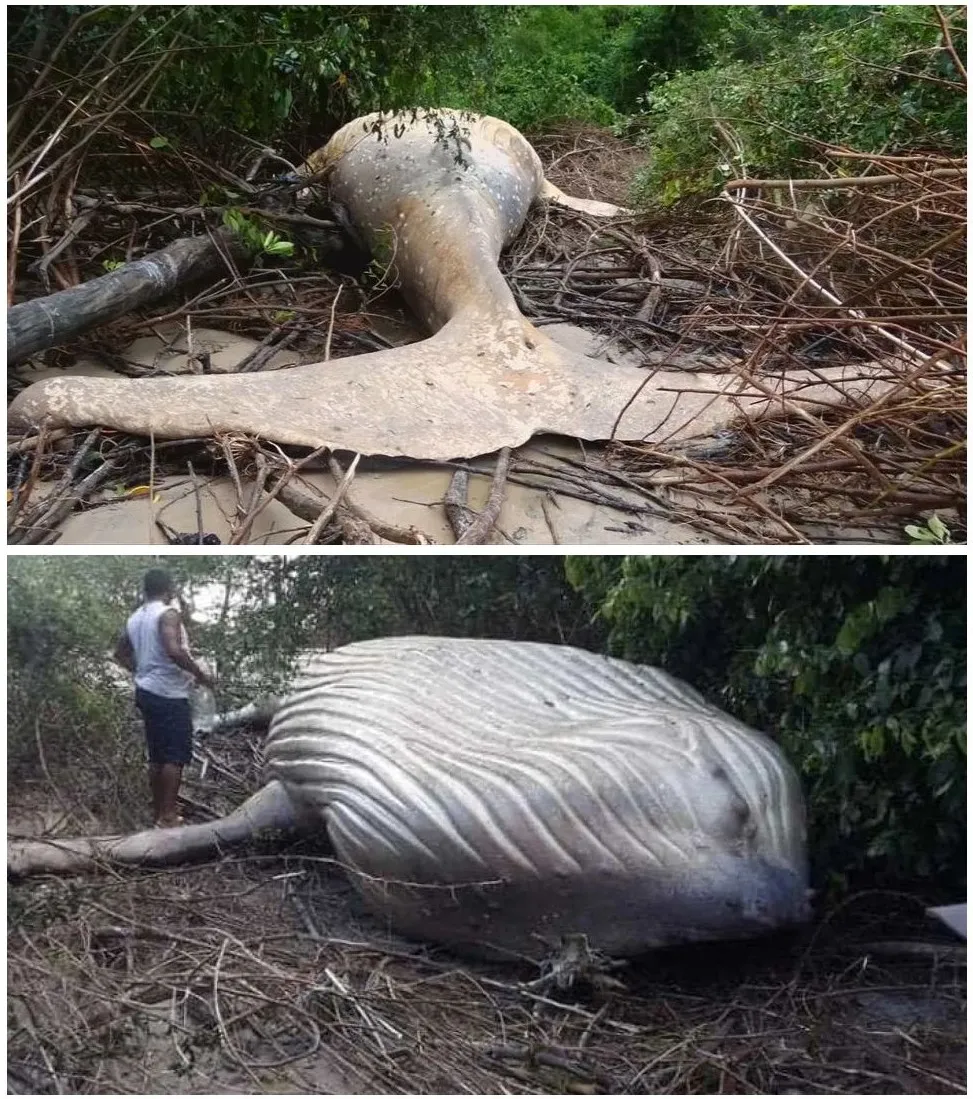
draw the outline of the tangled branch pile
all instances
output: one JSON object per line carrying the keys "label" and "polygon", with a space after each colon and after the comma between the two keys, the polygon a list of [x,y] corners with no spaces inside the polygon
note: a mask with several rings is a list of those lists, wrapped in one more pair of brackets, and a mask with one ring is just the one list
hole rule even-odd
{"label": "tangled branch pile", "polygon": [[688,518],[720,524],[730,541],[871,538],[901,540],[902,526],[914,517],[943,516],[960,541],[966,533],[966,160],[929,155],[887,156],[824,148],[830,171],[818,178],[803,180],[738,180],[727,185],[721,198],[730,210],[678,222],[660,217],[605,228],[572,214],[536,214],[505,268],[522,308],[540,324],[573,318],[604,332],[610,348],[633,351],[648,366],[734,371],[750,392],[761,391],[762,375],[845,364],[875,374],[874,396],[816,416],[778,399],[759,419],[741,418],[734,431],[704,447],[667,445],[664,426],[650,444],[615,446],[615,461],[635,483],[675,493]]}

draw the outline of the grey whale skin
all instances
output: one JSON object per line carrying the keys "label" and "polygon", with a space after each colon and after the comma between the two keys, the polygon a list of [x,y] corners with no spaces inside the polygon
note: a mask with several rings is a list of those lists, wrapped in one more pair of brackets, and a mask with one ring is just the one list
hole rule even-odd
{"label": "grey whale skin", "polygon": [[267,775],[281,782],[299,813],[323,821],[335,852],[370,905],[408,935],[503,953],[542,956],[562,935],[584,933],[592,947],[619,956],[677,943],[755,936],[808,917],[804,806],[796,776],[775,743],[710,705],[685,684],[660,671],[561,646],[512,642],[429,638],[394,638],[350,645],[318,658],[273,718],[266,746]]}

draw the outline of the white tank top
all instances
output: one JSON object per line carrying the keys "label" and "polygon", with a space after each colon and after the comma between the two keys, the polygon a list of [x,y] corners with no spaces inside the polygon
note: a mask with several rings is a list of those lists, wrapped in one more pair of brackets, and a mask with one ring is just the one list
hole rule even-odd
{"label": "white tank top", "polygon": [[[135,683],[137,687],[157,695],[168,698],[189,698],[194,681],[192,676],[172,661],[163,647],[160,629],[160,618],[170,607],[161,601],[156,600],[142,606],[129,617],[126,628],[135,656]],[[185,629],[181,627],[183,646],[187,641]]]}

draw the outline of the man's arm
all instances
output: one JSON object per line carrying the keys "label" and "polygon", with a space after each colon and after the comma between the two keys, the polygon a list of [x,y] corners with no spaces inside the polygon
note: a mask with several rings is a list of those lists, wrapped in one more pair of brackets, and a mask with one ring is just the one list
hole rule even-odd
{"label": "man's arm", "polygon": [[134,650],[126,629],[124,627],[119,636],[113,655],[113,659],[127,671],[132,675],[135,671],[135,657]]}
{"label": "man's arm", "polygon": [[193,659],[183,645],[183,634],[179,613],[173,608],[161,614],[159,628],[163,648],[169,658],[181,668],[190,674],[203,686],[213,688],[216,682]]}

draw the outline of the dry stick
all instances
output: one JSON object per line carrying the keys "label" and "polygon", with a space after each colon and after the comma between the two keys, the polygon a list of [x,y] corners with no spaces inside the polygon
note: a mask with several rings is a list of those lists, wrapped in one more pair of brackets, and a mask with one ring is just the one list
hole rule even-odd
{"label": "dry stick", "polygon": [[[376,535],[387,540],[403,544],[429,544],[430,540],[425,534],[413,527],[407,528],[398,527],[375,515],[355,502],[347,493],[342,507],[366,524]],[[329,469],[336,482],[344,476],[342,468],[332,454],[328,458]]]}
{"label": "dry stick", "polygon": [[133,85],[125,97],[114,106],[109,114],[92,127],[68,150],[56,158],[49,167],[43,169],[33,176],[29,174],[37,169],[44,158],[68,128],[74,116],[81,111],[86,101],[92,97],[115,70],[114,66],[107,70],[96,85],[73,108],[51,135],[35,158],[33,163],[28,170],[28,178],[24,184],[17,189],[11,198],[12,202],[26,194],[44,179],[53,174],[54,170],[92,141],[110,118],[124,109],[128,99],[146,83],[164,62],[165,58],[160,58],[153,68]]}
{"label": "dry stick", "polygon": [[238,529],[233,532],[229,543],[236,545],[245,544],[257,516],[269,502],[269,498],[258,505],[261,493],[270,471],[265,454],[259,450],[255,456],[256,472],[250,496],[245,508],[244,518]]}
{"label": "dry stick", "polygon": [[[19,200],[14,204],[14,218],[8,250],[8,262],[7,293],[8,307],[13,304],[16,284],[16,271],[18,248],[22,222],[22,206]],[[18,172],[13,175],[13,183],[15,188],[19,185],[20,177]]]}
{"label": "dry stick", "polygon": [[84,500],[86,496],[101,484],[115,469],[114,463],[106,461],[80,482],[74,491],[61,499],[36,521],[20,541],[24,544],[47,544],[57,539],[57,527],[69,513],[75,504]]}
{"label": "dry stick", "polygon": [[866,153],[838,145],[814,141],[819,148],[830,157],[846,159],[866,160],[872,163],[928,163],[932,162],[958,165],[965,162],[965,156],[954,156],[932,153],[925,153],[905,155],[900,155],[877,153]]}
{"label": "dry stick", "polygon": [[305,539],[305,544],[311,545],[315,544],[322,531],[333,516],[353,479],[361,456],[357,452],[352,462],[338,484],[329,504],[323,509],[309,529]]}
{"label": "dry stick", "polygon": [[336,307],[343,287],[340,283],[332,301],[329,321],[324,352],[324,361],[326,362],[330,360],[331,344],[335,321]]}
{"label": "dry stick", "polygon": [[26,482],[15,494],[8,515],[8,535],[14,526],[16,518],[29,498],[39,476],[40,467],[44,452],[44,447],[48,437],[47,420],[42,423],[36,438],[36,444],[30,470]]}
{"label": "dry stick", "polygon": [[235,459],[232,452],[232,448],[226,436],[219,436],[219,443],[227,463],[230,474],[234,484],[237,495],[237,515],[239,516],[243,507],[243,491],[239,473],[237,468]]}
{"label": "dry stick", "polygon": [[949,26],[941,7],[935,4],[934,10],[941,27],[944,40],[945,46],[951,57],[958,72],[964,82],[967,80],[967,73],[962,61],[954,45]]}
{"label": "dry stick", "polygon": [[[809,447],[757,483],[737,490],[734,502],[769,486],[831,443],[839,439],[861,423],[873,416],[876,410],[885,405],[902,390],[910,388],[945,356],[946,352],[941,351],[935,356],[923,356],[924,362],[909,375],[898,381],[888,390],[877,398],[866,408],[854,414],[832,431],[821,437]],[[953,347],[952,351],[961,353],[961,349]],[[888,479],[883,476],[883,480],[888,484]],[[864,454],[857,457],[865,458]]]}
{"label": "dry stick", "polygon": [[[965,285],[955,282],[936,270],[918,266],[916,261],[933,253],[946,242],[940,242],[908,260],[859,238],[864,229],[872,227],[878,221],[894,214],[913,207],[914,199],[897,203],[892,209],[883,212],[856,229],[855,249],[859,255],[880,257],[900,266],[904,270],[914,272],[922,282],[933,281],[952,290],[965,299],[966,291]],[[814,230],[825,235],[838,238],[838,243],[831,256],[837,254],[843,246],[849,243],[848,237],[837,232],[832,226],[825,222],[814,225]],[[958,233],[949,235],[963,237],[966,232],[965,217]],[[848,307],[847,298],[843,306]]]}
{"label": "dry stick", "polygon": [[[736,212],[785,264],[803,279],[806,285],[811,287],[832,304],[841,309],[846,308],[841,300],[809,275],[776,244],[750,217],[740,202],[727,197],[727,201]],[[896,347],[924,361],[930,358],[907,342],[895,336],[880,326],[876,326],[875,330]],[[848,310],[852,316],[861,319],[866,319],[858,310]]]}
{"label": "dry stick", "polygon": [[[429,544],[429,539],[421,532],[412,527],[407,529],[396,527],[373,515],[349,499],[345,499],[339,510],[344,510],[359,519],[380,537],[400,544]],[[311,523],[315,521],[328,502],[326,497],[313,495],[289,483],[280,487],[279,496],[282,503],[297,516]],[[335,462],[332,471],[336,482],[341,480],[344,474],[339,465]]]}
{"label": "dry stick", "polygon": [[[795,190],[836,189],[851,187],[862,187],[879,186],[907,181],[904,177],[897,175],[812,178],[804,179],[757,179],[747,178],[735,179],[723,185],[723,192],[748,189],[756,190],[773,188]],[[954,178],[966,176],[966,168],[940,168],[921,173],[923,178]]]}
{"label": "dry stick", "polygon": [[459,536],[455,544],[472,545],[485,543],[498,519],[504,501],[505,491],[505,484],[511,461],[511,447],[505,447],[500,450],[494,472],[486,505]]}
{"label": "dry stick", "polygon": [[[50,248],[42,241],[44,249],[44,256],[36,265],[32,265],[31,270],[35,270],[39,273],[47,286],[49,281],[46,272],[62,252],[68,249],[76,238],[88,225],[94,218],[97,209],[92,209],[73,219],[68,228],[54,247]],[[80,284],[76,277],[74,281],[67,280],[66,288]]]}
{"label": "dry stick", "polygon": [[146,543],[151,545],[153,536],[156,519],[154,504],[155,454],[155,444],[154,431],[150,430],[150,461],[149,494],[148,501],[149,507],[147,525],[147,534]]}
{"label": "dry stick", "polygon": [[293,327],[287,332],[287,327],[290,322],[274,327],[247,356],[236,365],[234,373],[256,372],[262,370],[265,364],[274,356],[288,347],[302,332],[301,326]]}
{"label": "dry stick", "polygon": [[[866,296],[896,278],[905,271],[914,266],[918,261],[926,258],[964,239],[968,230],[965,225],[934,242],[918,253],[909,260],[902,260],[894,267],[866,286],[846,297],[845,302],[846,308],[857,298]],[[966,319],[961,317],[949,319]]]}
{"label": "dry stick", "polygon": [[198,482],[191,459],[187,462],[188,470],[195,498],[195,505],[197,529],[197,536],[196,545],[203,545],[202,504],[200,490]]}
{"label": "dry stick", "polygon": [[[41,513],[41,517],[52,511],[54,507],[63,496],[68,493],[84,459],[101,433],[101,429],[96,428],[89,433],[73,457],[67,469],[58,482],[48,499],[39,506],[47,510]],[[39,468],[40,454],[35,454],[35,465],[31,472]],[[46,436],[46,428],[42,426],[41,433]],[[39,447],[41,453],[43,448]]]}
{"label": "dry stick", "polygon": [[[108,8],[103,6],[86,10],[68,27],[37,76],[30,90],[23,97],[13,112],[7,127],[8,141],[13,141],[25,111],[53,69],[55,61],[65,47],[75,39],[75,31],[89,18],[96,17]],[[46,132],[48,120],[64,100],[63,84],[54,104],[38,119],[16,147],[11,148],[7,160],[16,167],[21,166],[29,155],[25,149],[33,135]],[[80,83],[80,79],[97,59],[98,54],[94,53],[67,83],[67,87],[76,82]],[[140,16],[136,11],[115,33],[113,41],[123,38],[128,29]]]}
{"label": "dry stick", "polygon": [[213,968],[212,989],[214,1015],[224,1048],[229,1056],[248,1074],[259,1089],[262,1083],[239,1053],[229,1036],[220,1006],[219,995],[219,975],[226,949],[230,941],[228,936],[223,942],[217,959]]}
{"label": "dry stick", "polygon": [[42,427],[37,434],[22,439],[7,446],[7,458],[34,450],[42,440],[47,443],[52,443],[70,436],[75,432],[75,428],[59,428],[49,431]]}
{"label": "dry stick", "polygon": [[[551,536],[552,544],[556,545],[560,544],[560,542],[553,519],[552,511],[552,503],[550,490],[541,498],[542,513]],[[557,506],[555,501],[553,506]]]}
{"label": "dry stick", "polygon": [[[249,517],[243,530],[248,532],[257,516],[277,497],[282,487],[302,468],[327,451],[327,446],[321,446],[296,462],[288,462],[288,467],[280,477],[274,486],[267,494],[265,499],[260,505]],[[234,537],[234,544],[243,544],[240,539],[242,532]],[[268,471],[264,472],[265,479]]]}
{"label": "dry stick", "polygon": [[870,501],[869,506],[873,508],[879,504],[889,495],[894,494],[901,499],[903,496],[902,487],[910,481],[915,481],[928,469],[967,449],[967,441],[964,439],[941,450],[927,459],[915,471],[904,471],[898,484],[887,490],[883,490],[875,498]]}
{"label": "dry stick", "polygon": [[468,493],[470,473],[466,468],[455,470],[445,494],[443,502],[446,516],[457,542],[473,523],[475,514],[468,504]]}
{"label": "dry stick", "polygon": [[35,741],[42,772],[60,805],[68,817],[73,812],[72,807],[62,795],[59,788],[51,776],[47,763],[40,728],[40,719],[38,715],[35,719]]}

